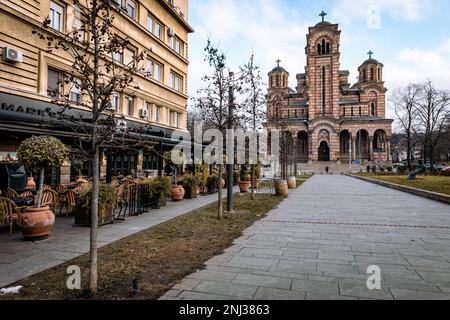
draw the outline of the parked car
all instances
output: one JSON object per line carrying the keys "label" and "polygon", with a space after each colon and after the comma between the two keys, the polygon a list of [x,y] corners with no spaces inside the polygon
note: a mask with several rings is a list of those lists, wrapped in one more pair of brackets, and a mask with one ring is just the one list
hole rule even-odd
{"label": "parked car", "polygon": [[444,167],[441,171],[441,172],[446,173],[450,173],[450,166],[446,166],[448,167]]}

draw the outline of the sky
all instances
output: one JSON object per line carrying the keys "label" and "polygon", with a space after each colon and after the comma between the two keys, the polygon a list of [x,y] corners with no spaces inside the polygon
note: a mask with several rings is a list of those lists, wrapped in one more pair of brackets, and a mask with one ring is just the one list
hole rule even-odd
{"label": "sky", "polygon": [[367,52],[372,49],[374,58],[384,64],[384,79],[389,93],[412,82],[423,82],[430,79],[441,89],[450,89],[450,29],[448,25],[450,9],[450,1],[446,0],[243,0],[189,0],[189,21],[195,30],[189,39],[189,57],[190,61],[188,87],[189,95],[193,96],[202,85],[201,78],[210,69],[204,59],[204,48],[209,37],[227,55],[228,67],[234,71],[247,62],[252,52],[259,67],[267,83],[267,73],[276,66],[276,60],[280,58],[281,64],[290,74],[289,85],[295,89],[295,74],[304,72],[306,61],[305,50],[307,29],[322,20],[318,15],[323,9],[327,14],[325,20],[339,24],[341,32],[341,70],[350,70],[349,80],[353,83],[357,81],[357,69],[368,57]]}

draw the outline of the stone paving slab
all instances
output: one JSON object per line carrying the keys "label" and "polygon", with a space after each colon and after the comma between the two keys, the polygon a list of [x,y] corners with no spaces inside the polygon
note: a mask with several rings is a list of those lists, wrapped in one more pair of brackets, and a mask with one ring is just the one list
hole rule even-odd
{"label": "stone paving slab", "polygon": [[[19,280],[56,266],[88,252],[89,252],[89,228],[79,227],[74,226],[74,218],[67,218],[57,216],[55,226],[50,238],[39,242],[32,242],[24,241],[19,230],[15,232],[13,238],[9,239],[7,231],[0,233],[0,288],[4,287]],[[126,221],[101,227],[98,231],[98,242],[99,248],[103,246],[157,225],[210,204],[217,201],[217,194],[201,196],[196,199],[184,200],[180,203],[168,201],[167,206],[157,210],[151,210],[143,215],[127,217]]]}
{"label": "stone paving slab", "polygon": [[[203,300],[208,299],[317,300],[335,300],[450,299],[450,206],[442,203],[345,176],[323,175],[311,178],[299,188],[291,192],[290,196],[267,216],[244,231],[243,236],[235,240],[234,245],[206,263],[205,269],[187,277],[160,299]],[[381,290],[368,290],[367,285],[367,268],[373,264],[381,268]]]}

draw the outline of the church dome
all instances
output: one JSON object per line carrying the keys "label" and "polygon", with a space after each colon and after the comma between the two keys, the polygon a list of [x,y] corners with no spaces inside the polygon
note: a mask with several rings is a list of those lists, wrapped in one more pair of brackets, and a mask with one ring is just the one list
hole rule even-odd
{"label": "church dome", "polygon": [[287,72],[283,67],[279,66],[275,67],[270,73],[274,73]]}
{"label": "church dome", "polygon": [[317,22],[316,27],[326,26],[330,26],[333,25],[333,24],[327,21],[322,21],[318,23]]}
{"label": "church dome", "polygon": [[370,64],[379,64],[381,63],[377,60],[372,58],[368,59],[362,64],[362,66]]}

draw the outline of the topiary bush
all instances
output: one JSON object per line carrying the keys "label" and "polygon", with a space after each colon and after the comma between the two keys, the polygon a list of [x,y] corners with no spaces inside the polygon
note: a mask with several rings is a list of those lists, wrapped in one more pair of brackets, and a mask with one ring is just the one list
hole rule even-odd
{"label": "topiary bush", "polygon": [[52,167],[60,167],[68,156],[69,150],[59,139],[51,136],[34,136],[27,139],[22,142],[18,149],[18,158],[30,171],[40,171],[40,176],[37,208],[41,207],[42,195],[42,191],[44,180],[44,174],[45,168]]}

